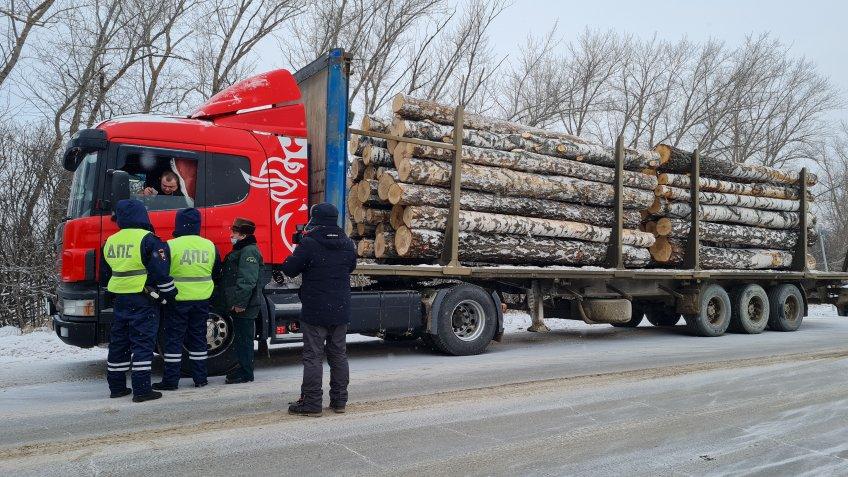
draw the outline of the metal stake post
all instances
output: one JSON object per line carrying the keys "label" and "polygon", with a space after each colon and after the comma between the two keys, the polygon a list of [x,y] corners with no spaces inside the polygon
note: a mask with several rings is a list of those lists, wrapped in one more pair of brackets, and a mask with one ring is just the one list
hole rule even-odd
{"label": "metal stake post", "polygon": [[690,177],[691,186],[690,193],[691,200],[690,229],[684,263],[684,267],[696,271],[700,270],[700,236],[699,232],[700,224],[699,186],[700,178],[700,156],[699,149],[696,148],[693,153]]}
{"label": "metal stake post", "polygon": [[804,272],[808,271],[807,257],[808,249],[808,222],[807,199],[808,189],[807,184],[808,178],[807,169],[803,168],[799,176],[800,184],[799,224],[798,237],[793,257],[791,270]]}
{"label": "metal stake post", "polygon": [[463,105],[458,105],[455,111],[454,132],[454,160],[452,166],[451,189],[451,199],[449,219],[446,225],[445,242],[441,260],[442,264],[446,267],[445,273],[454,273],[461,269],[458,256],[460,200],[461,187],[462,151],[464,112]]}
{"label": "metal stake post", "polygon": [[616,143],[616,149],[615,156],[616,166],[614,178],[614,187],[615,191],[613,212],[614,216],[606,258],[606,264],[608,268],[624,269],[622,246],[623,222],[623,186],[624,164],[624,155],[623,136],[618,136]]}

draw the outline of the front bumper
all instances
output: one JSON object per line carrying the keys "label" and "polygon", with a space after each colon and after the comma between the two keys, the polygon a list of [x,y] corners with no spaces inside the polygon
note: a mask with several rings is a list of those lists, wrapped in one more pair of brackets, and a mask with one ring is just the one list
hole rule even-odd
{"label": "front bumper", "polygon": [[[61,283],[57,291],[57,303],[48,304],[48,309],[53,319],[54,330],[59,338],[66,344],[83,348],[87,348],[108,343],[112,320],[112,308],[104,308],[105,300],[97,285],[92,283]],[[94,316],[75,316],[65,314],[62,305],[63,300],[90,300],[95,300],[95,311]]]}
{"label": "front bumper", "polygon": [[98,333],[99,327],[95,317],[68,317],[61,314],[55,314],[53,317],[53,325],[57,335],[64,343],[83,348],[90,348],[104,342],[97,336],[103,333]]}

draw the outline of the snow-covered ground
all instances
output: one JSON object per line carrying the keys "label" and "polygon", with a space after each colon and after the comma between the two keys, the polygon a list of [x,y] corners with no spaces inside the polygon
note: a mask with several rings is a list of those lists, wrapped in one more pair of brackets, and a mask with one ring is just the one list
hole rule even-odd
{"label": "snow-covered ground", "polygon": [[[56,335],[54,331],[47,328],[42,328],[23,334],[19,328],[8,326],[0,328],[0,363],[55,360],[64,362],[73,361],[86,361],[100,359],[106,359],[107,350],[103,348],[84,349],[64,344]],[[504,315],[504,327],[506,333],[519,333],[525,331],[532,321],[527,313],[510,311]],[[579,330],[601,325],[588,325],[579,321],[550,319],[546,321],[547,326],[553,330]],[[810,309],[810,316],[817,317],[837,317],[834,305],[812,305]],[[349,342],[369,341],[377,339],[358,335],[352,335],[347,338]],[[646,321],[640,326],[650,326]]]}

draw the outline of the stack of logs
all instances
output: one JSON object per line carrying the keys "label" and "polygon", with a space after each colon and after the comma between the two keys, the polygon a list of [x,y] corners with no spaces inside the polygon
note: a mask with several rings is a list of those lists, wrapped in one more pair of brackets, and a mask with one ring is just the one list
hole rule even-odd
{"label": "stack of logs", "polygon": [[[604,265],[614,217],[615,152],[612,147],[602,146],[571,135],[549,131],[472,114],[463,115],[462,160],[459,226],[459,259],[464,262],[500,264],[585,266]],[[354,137],[349,150],[356,156],[350,168],[349,217],[348,231],[356,241],[360,257],[389,261],[433,263],[441,257],[449,214],[451,173],[454,152],[449,149],[364,137]],[[659,152],[624,150],[623,196],[623,260],[626,267],[645,267],[652,261],[648,248],[655,244],[655,234],[639,229],[643,212],[653,204],[658,183],[654,171],[661,165]],[[394,117],[390,122],[373,116],[364,117],[362,130],[452,144],[454,140],[455,108],[399,94],[392,103]]]}
{"label": "stack of logs", "polygon": [[[794,253],[798,239],[801,208],[801,192],[799,174],[762,166],[736,163],[700,156],[699,207],[700,266],[705,269],[787,269],[792,265]],[[655,149],[660,156],[655,200],[644,214],[646,218],[642,228],[658,237],[650,250],[655,266],[679,267],[684,265],[691,220],[691,180],[692,154],[667,145],[658,145]],[[815,217],[808,213],[809,241],[815,241]],[[808,186],[814,185],[817,177],[808,173]]]}

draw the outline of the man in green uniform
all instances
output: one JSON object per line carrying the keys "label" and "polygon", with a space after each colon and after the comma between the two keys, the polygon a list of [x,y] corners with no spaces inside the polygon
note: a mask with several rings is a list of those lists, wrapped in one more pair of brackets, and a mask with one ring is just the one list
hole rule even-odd
{"label": "man in green uniform", "polygon": [[234,345],[239,367],[227,375],[225,383],[230,384],[250,382],[254,380],[253,367],[253,356],[254,324],[259,312],[262,285],[260,279],[263,260],[254,236],[255,228],[254,222],[243,218],[236,218],[231,228],[231,240],[234,248],[225,259],[221,284],[225,308],[232,318],[234,329]]}

